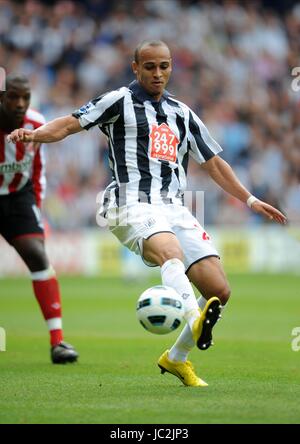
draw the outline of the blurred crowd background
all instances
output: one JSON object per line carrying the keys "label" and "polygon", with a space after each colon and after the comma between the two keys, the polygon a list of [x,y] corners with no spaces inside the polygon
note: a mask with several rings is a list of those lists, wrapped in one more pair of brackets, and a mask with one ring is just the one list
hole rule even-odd
{"label": "blurred crowd background", "polygon": [[[299,81],[292,73],[293,68],[300,66],[300,4],[292,1],[272,2],[252,1],[138,0],[104,0],[41,2],[33,0],[22,2],[0,0],[0,64],[8,73],[15,72],[26,74],[30,79],[33,91],[32,106],[42,112],[47,120],[70,113],[93,97],[111,89],[129,84],[134,78],[130,66],[134,49],[138,42],[145,39],[162,39],[171,47],[174,67],[168,90],[197,113],[224,150],[223,157],[232,165],[238,176],[254,195],[278,207],[287,214],[291,223],[300,224],[300,90],[300,67],[298,71]],[[96,196],[110,181],[106,140],[97,127],[90,131],[77,134],[62,142],[47,146],[47,196],[43,207],[49,222],[54,229],[68,230],[96,225]],[[231,198],[218,188],[195,163],[190,163],[188,190],[205,190],[205,224],[230,225],[267,223],[250,211],[246,206]]]}

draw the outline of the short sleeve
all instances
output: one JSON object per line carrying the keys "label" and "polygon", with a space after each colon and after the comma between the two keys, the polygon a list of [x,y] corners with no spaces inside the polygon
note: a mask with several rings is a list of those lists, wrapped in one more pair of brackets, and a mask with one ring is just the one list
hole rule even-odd
{"label": "short sleeve", "polygon": [[191,150],[190,153],[193,158],[199,163],[203,163],[222,151],[221,146],[213,139],[208,130],[204,124],[201,120],[194,112],[190,110],[189,113],[189,128],[188,139],[190,143]]}
{"label": "short sleeve", "polygon": [[77,110],[72,113],[74,117],[79,119],[80,126],[87,130],[96,125],[100,126],[105,124],[112,123],[117,120],[120,114],[120,107],[121,103],[124,98],[124,92],[120,90],[116,90],[104,94],[92,100]]}

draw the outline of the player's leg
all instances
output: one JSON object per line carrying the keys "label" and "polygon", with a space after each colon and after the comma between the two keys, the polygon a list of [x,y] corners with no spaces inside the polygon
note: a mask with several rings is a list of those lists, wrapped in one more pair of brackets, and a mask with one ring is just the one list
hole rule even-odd
{"label": "player's leg", "polygon": [[[140,204],[133,208],[118,211],[112,210],[107,211],[107,218],[111,232],[117,237],[122,244],[139,255],[150,265],[157,265],[161,266],[162,281],[164,285],[174,288],[179,294],[183,295],[184,301],[187,301],[187,313],[190,312],[188,319],[191,330],[194,324],[200,317],[199,307],[192,287],[185,273],[185,267],[182,261],[183,257],[183,253],[180,245],[169,223],[164,216],[162,206],[158,211],[150,205]],[[159,358],[158,364],[163,372],[168,372],[173,374],[181,380],[185,385],[198,387],[208,385],[203,381],[197,377],[190,363],[174,363],[169,360],[167,355],[168,351]],[[195,335],[199,338],[200,332],[196,330]]]}
{"label": "player's leg", "polygon": [[[224,300],[226,296],[224,286],[224,280],[221,279],[223,273],[219,273],[215,282],[218,283],[218,287],[211,288],[206,294],[208,299],[198,300],[201,312],[201,316],[204,322],[199,340],[195,341],[189,326],[185,326],[176,342],[170,350],[168,350],[159,358],[158,365],[181,379],[182,374],[189,381],[188,385],[200,387],[206,384],[196,376],[191,363],[187,360],[189,351],[197,344],[200,349],[205,349],[207,342],[207,337],[212,329],[206,326],[214,324],[220,313],[220,306],[221,302],[218,295]],[[176,224],[173,228],[179,241],[184,254],[184,259],[185,269],[192,274],[193,279],[195,273],[198,278],[199,276],[197,272],[199,264],[207,260],[210,264],[209,256],[213,262],[217,260],[218,253],[211,242],[207,234],[187,209],[183,207],[181,210],[177,210],[179,218]],[[198,280],[193,280],[197,284]],[[187,276],[191,279],[190,275]]]}
{"label": "player's leg", "polygon": [[11,244],[15,249],[28,267],[32,281],[34,293],[48,327],[50,334],[50,341],[52,346],[56,345],[63,340],[61,302],[59,286],[54,271],[50,266],[45,250],[43,237],[31,237],[24,235],[11,240]]}
{"label": "player's leg", "polygon": [[54,270],[50,265],[45,249],[44,240],[42,236],[28,236],[24,235],[13,239],[10,242],[24,261],[30,271],[35,296],[40,307],[44,318],[47,324],[50,335],[51,353],[51,358],[54,363],[58,363],[73,362],[77,360],[78,355],[72,346],[63,342],[62,315],[61,300],[59,284]]}
{"label": "player's leg", "polygon": [[[202,336],[203,324],[206,318],[206,311],[200,313],[193,289],[185,273],[185,267],[182,261],[183,255],[179,242],[175,235],[171,233],[158,233],[143,241],[143,256],[146,261],[160,265],[162,278],[162,283],[173,288],[182,296],[186,306],[185,305],[187,323],[186,327],[193,339],[193,344]],[[158,365],[163,373],[168,372],[179,378],[184,385],[195,387],[204,387],[208,385],[207,383],[197,376],[191,362],[185,360],[171,359],[168,349],[161,356],[158,361]]]}
{"label": "player's leg", "polygon": [[212,256],[199,261],[192,265],[187,272],[187,276],[196,287],[202,295],[200,299],[200,304],[205,304],[207,300],[213,296],[217,296],[220,300],[224,308],[229,299],[231,294],[230,287],[223,268],[220,259]]}
{"label": "player's leg", "polygon": [[28,235],[24,234],[16,237],[10,240],[10,244],[12,245],[21,257],[30,271],[31,273],[40,272],[41,270],[45,270],[49,268],[49,261],[45,251],[44,240],[43,234],[36,234]]}
{"label": "player's leg", "polygon": [[148,262],[159,265],[161,269],[162,284],[173,288],[183,297],[185,312],[185,318],[191,329],[193,329],[195,322],[200,316],[198,304],[192,287],[185,273],[185,267],[182,261],[183,259],[183,253],[178,240],[174,234],[170,232],[158,232],[143,240],[143,249],[142,254],[144,259]]}
{"label": "player's leg", "polygon": [[[220,260],[216,257],[207,257],[193,264],[188,271],[187,274],[189,278],[200,292],[202,295],[198,300],[199,307],[203,310],[207,303],[212,297],[217,296],[221,302],[223,308],[227,302],[230,296],[230,288]],[[186,361],[189,353],[195,345],[195,342],[188,326],[186,326],[181,333],[174,345],[170,351],[170,357],[176,361]],[[219,313],[217,309],[215,316],[208,325],[208,329],[205,324],[203,329],[204,343],[208,345],[207,348],[212,344],[212,329],[217,321],[219,316]]]}
{"label": "player's leg", "polygon": [[6,224],[2,228],[2,234],[9,243],[13,246],[24,261],[31,273],[34,292],[50,331],[51,355],[53,362],[61,362],[74,361],[78,354],[67,344],[63,343],[61,304],[60,291],[58,282],[54,271],[50,265],[45,251],[44,240],[44,229],[42,224],[40,211],[36,204],[36,200],[32,185],[29,181],[21,191],[7,195],[5,200]]}
{"label": "player's leg", "polygon": [[[159,207],[141,203],[133,207],[121,209],[117,211],[113,209],[107,211],[107,219],[111,231],[119,240],[123,245],[141,256],[146,264],[152,266],[158,265],[161,267],[162,283],[175,289],[184,298],[185,318],[192,329],[195,322],[200,316],[198,304],[192,287],[185,273],[185,267],[182,261],[183,255],[180,245],[169,223],[164,216],[164,207]],[[194,331],[195,336],[199,336],[198,325],[198,329]]]}

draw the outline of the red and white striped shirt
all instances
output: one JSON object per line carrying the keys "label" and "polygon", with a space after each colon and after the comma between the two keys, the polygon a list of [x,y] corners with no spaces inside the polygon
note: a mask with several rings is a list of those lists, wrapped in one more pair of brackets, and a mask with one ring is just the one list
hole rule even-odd
{"label": "red and white striped shirt", "polygon": [[[0,195],[6,195],[20,190],[27,182],[30,178],[32,180],[38,206],[41,206],[41,202],[44,197],[46,184],[45,171],[45,156],[43,146],[40,144],[17,142],[16,144],[7,141],[7,134],[0,127]],[[33,130],[41,126],[45,123],[44,117],[36,111],[28,109],[24,119],[22,127]]]}

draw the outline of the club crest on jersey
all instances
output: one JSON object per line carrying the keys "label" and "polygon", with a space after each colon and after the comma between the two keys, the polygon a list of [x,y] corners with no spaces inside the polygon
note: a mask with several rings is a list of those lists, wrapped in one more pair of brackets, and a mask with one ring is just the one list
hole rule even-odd
{"label": "club crest on jersey", "polygon": [[88,113],[90,108],[91,108],[92,104],[90,101],[89,103],[83,106],[79,109],[80,114],[83,115],[81,114],[86,114]]}
{"label": "club crest on jersey", "polygon": [[163,123],[159,125],[152,125],[150,135],[150,157],[154,159],[165,160],[165,161],[176,162],[177,156],[177,151],[179,140],[176,135],[166,123]]}

